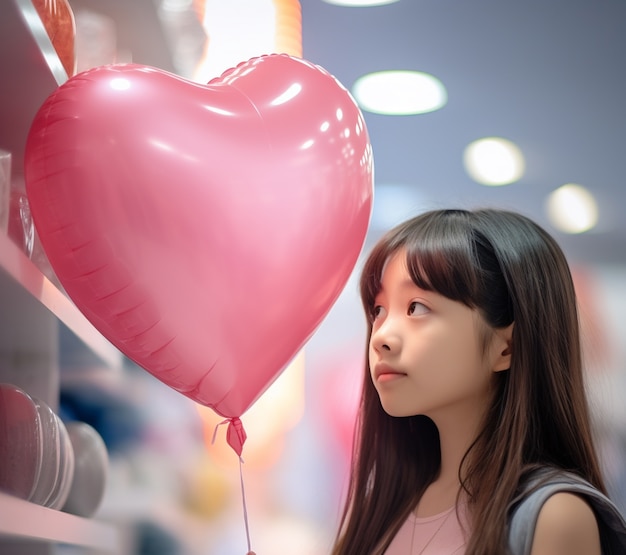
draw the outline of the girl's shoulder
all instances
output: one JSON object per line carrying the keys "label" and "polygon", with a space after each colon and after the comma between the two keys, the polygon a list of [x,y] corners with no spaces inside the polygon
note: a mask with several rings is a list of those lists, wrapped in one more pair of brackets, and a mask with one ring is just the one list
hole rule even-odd
{"label": "girl's shoulder", "polygon": [[531,555],[555,554],[572,555],[601,555],[601,543],[599,529],[595,514],[588,501],[578,494],[567,492],[558,492],[549,497],[540,509],[537,519],[532,542]]}
{"label": "girl's shoulder", "polygon": [[[626,522],[618,509],[609,498],[585,480],[573,474],[551,468],[542,468],[537,470],[524,482],[523,491],[514,501],[510,511],[508,537],[511,555],[539,555],[541,551],[533,550],[533,539],[538,550],[542,545],[554,542],[575,541],[593,543],[600,536],[605,554],[619,554],[626,553]],[[542,552],[560,552],[546,549]],[[572,550],[565,550],[566,553],[577,553]]]}

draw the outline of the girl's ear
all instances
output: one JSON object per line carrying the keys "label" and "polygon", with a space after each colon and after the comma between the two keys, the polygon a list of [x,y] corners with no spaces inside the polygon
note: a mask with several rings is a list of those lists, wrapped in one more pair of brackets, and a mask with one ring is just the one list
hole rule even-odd
{"label": "girl's ear", "polygon": [[494,333],[492,349],[493,356],[492,367],[492,371],[497,372],[509,370],[511,366],[512,346],[512,336],[514,323],[511,323],[510,325],[504,328],[498,328],[494,330]]}

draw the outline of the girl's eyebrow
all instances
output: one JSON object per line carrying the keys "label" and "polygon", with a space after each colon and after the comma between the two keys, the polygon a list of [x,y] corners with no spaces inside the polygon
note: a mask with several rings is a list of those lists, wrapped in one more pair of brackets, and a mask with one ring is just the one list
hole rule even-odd
{"label": "girl's eyebrow", "polygon": [[434,302],[435,299],[442,296],[434,290],[430,289],[425,289],[416,284],[412,279],[408,278],[399,283],[399,288],[404,291],[408,293],[415,294],[416,291],[419,295]]}
{"label": "girl's eyebrow", "polygon": [[409,289],[414,290],[416,289],[420,291],[427,292],[427,290],[423,289],[416,284],[411,278],[408,277],[399,283],[399,287],[403,289]]}

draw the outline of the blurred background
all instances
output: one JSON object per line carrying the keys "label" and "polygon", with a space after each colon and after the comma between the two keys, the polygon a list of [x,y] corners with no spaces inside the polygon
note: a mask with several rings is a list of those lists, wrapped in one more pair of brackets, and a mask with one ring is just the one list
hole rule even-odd
{"label": "blurred background", "polygon": [[[515,209],[530,216],[556,236],[570,260],[579,294],[591,399],[598,425],[598,440],[611,490],[621,509],[626,509],[626,272],[625,172],[626,4],[621,0],[530,0],[526,2],[415,0],[348,5],[321,0],[284,1],[272,0],[69,0],[76,24],[76,65],[68,74],[108,63],[131,62],[154,66],[203,83],[269,47],[249,43],[267,22],[282,21],[283,42],[272,48],[302,57],[326,69],[353,93],[363,110],[374,152],[375,174],[374,211],[363,254],[386,229],[406,218],[430,208],[493,206]],[[128,361],[116,370],[99,368],[97,362],[75,358],[72,335],[62,336],[61,416],[90,423],[105,440],[111,461],[105,497],[95,517],[118,524],[123,531],[125,554],[241,555],[246,549],[239,462],[225,441],[220,418],[164,385]],[[286,371],[242,418],[249,437],[243,453],[243,472],[252,546],[257,553],[326,554],[332,544],[347,478],[353,424],[363,363],[365,328],[354,276],[321,326]],[[379,93],[371,88],[392,70],[406,71]]]}

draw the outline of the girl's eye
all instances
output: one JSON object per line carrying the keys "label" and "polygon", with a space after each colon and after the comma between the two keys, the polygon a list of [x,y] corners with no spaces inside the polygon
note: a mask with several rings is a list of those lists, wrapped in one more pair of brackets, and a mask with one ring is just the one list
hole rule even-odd
{"label": "girl's eye", "polygon": [[408,311],[408,315],[419,315],[424,314],[428,312],[428,308],[423,304],[417,301],[412,301],[409,306]]}
{"label": "girl's eye", "polygon": [[373,307],[372,314],[372,320],[376,320],[383,314],[384,310],[383,306],[377,305]]}

